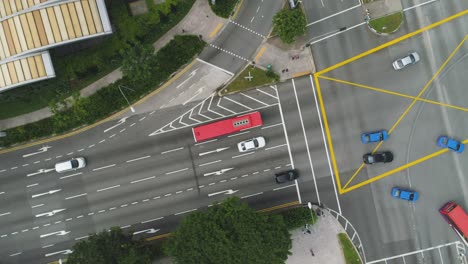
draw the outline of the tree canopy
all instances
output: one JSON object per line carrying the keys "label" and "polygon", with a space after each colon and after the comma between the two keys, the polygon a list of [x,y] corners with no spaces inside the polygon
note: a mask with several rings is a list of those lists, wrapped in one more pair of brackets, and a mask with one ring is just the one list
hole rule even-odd
{"label": "tree canopy", "polygon": [[176,263],[191,264],[197,264],[201,263],[208,264],[242,264],[246,263],[267,264],[284,263],[290,253],[289,251],[292,245],[290,236],[282,217],[277,215],[270,215],[258,213],[237,198],[233,197],[213,206],[205,212],[194,212],[186,217],[165,246],[166,254],[172,256]]}
{"label": "tree canopy", "polygon": [[304,34],[306,29],[306,20],[304,14],[300,8],[293,9],[295,10],[284,9],[277,13],[273,18],[274,30],[279,36],[282,41],[288,44],[294,42],[296,37]]}
{"label": "tree canopy", "polygon": [[90,263],[97,264],[151,264],[151,252],[143,246],[142,242],[132,240],[132,237],[124,234],[120,228],[116,227],[108,231],[103,231],[97,234],[92,235],[86,240],[81,241],[73,246],[73,253],[70,254],[67,260],[67,264],[86,264]]}
{"label": "tree canopy", "polygon": [[128,47],[120,51],[122,58],[122,71],[125,76],[134,84],[147,81],[151,76],[155,57],[154,52],[154,48],[150,45],[143,45],[139,42],[135,42],[132,47]]}

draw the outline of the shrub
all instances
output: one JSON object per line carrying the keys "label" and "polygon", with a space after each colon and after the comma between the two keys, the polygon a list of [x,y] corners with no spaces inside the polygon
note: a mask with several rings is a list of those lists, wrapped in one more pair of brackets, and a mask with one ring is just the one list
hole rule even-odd
{"label": "shrub", "polygon": [[237,0],[216,0],[216,1],[214,5],[212,4],[212,0],[206,0],[210,2],[209,3],[214,13],[219,16],[224,18],[228,18],[232,12],[236,4]]}
{"label": "shrub", "polygon": [[317,218],[316,214],[307,207],[296,207],[280,213],[283,217],[286,224],[289,230],[295,229],[303,226],[307,223],[311,224],[316,222]]}

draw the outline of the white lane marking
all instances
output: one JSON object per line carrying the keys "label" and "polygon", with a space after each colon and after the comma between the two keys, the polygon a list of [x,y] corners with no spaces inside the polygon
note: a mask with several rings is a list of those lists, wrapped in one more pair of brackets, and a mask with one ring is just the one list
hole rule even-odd
{"label": "white lane marking", "polygon": [[170,193],[166,194],[163,196],[166,197],[173,195]]}
{"label": "white lane marking", "polygon": [[[136,123],[132,123],[129,127],[134,127],[132,126],[136,125]],[[154,111],[153,110],[153,112],[154,112]]]}
{"label": "white lane marking", "polygon": [[215,161],[214,161],[198,165],[200,167],[206,166],[209,165],[223,161],[221,160],[217,160]]}
{"label": "white lane marking", "polygon": [[118,132],[121,133],[127,130],[125,129],[127,128],[124,128]]}
{"label": "white lane marking", "polygon": [[40,161],[37,161],[33,162],[33,164],[37,164],[41,162]]}
{"label": "white lane marking", "polygon": [[150,222],[159,220],[164,218],[165,217],[160,217],[158,218],[152,219],[143,221],[140,223],[144,224]]}
{"label": "white lane marking", "polygon": [[187,78],[178,85],[177,84],[176,89],[179,89],[181,87],[192,78],[196,75],[198,68],[194,70],[190,73],[188,78]]}
{"label": "white lane marking", "polygon": [[124,204],[119,207],[123,208],[129,206],[127,205],[129,204]]}
{"label": "white lane marking", "polygon": [[[58,224],[62,222],[63,221],[58,221],[53,224]],[[81,217],[82,217],[82,216],[81,215]],[[77,218],[78,218],[78,217],[77,216]]]}
{"label": "white lane marking", "polygon": [[[64,155],[60,155],[58,156],[54,157],[57,159],[62,157]],[[40,162],[40,161],[39,160],[39,162]]]}
{"label": "white lane marking", "polygon": [[153,197],[153,200],[156,200],[162,197],[158,196],[157,197]]}
{"label": "white lane marking", "polygon": [[281,147],[286,146],[288,145],[286,144],[281,144],[283,145],[272,146],[274,147],[265,148],[265,150],[269,150]]}
{"label": "white lane marking", "polygon": [[68,218],[64,221],[71,221],[72,219],[73,218]]}
{"label": "white lane marking", "polygon": [[332,34],[317,40],[309,43],[312,45],[327,39],[343,33],[347,31],[351,30],[355,28],[366,24],[366,22],[362,22],[360,23],[350,27],[345,30],[341,31],[338,31]]}
{"label": "white lane marking", "polygon": [[141,118],[140,117],[139,121],[142,121],[147,117],[145,116]]}
{"label": "white lane marking", "polygon": [[39,228],[39,227],[40,226],[36,226],[31,229],[35,230]]}
{"label": "white lane marking", "polygon": [[81,173],[83,172],[78,172],[80,173],[77,173],[65,176],[60,177],[59,179],[63,179],[75,176],[83,174]]}
{"label": "white lane marking", "polygon": [[39,204],[37,205],[31,206],[31,208],[34,208],[39,207],[45,205],[43,204]]}
{"label": "white lane marking", "polygon": [[243,199],[255,196],[263,194],[263,192],[258,192],[260,193],[257,193],[245,196],[241,197],[241,199]]}
{"label": "white lane marking", "polygon": [[90,145],[89,144],[88,148],[92,148],[96,145],[94,144]]}
{"label": "white lane marking", "polygon": [[7,213],[0,214],[0,216],[8,215],[12,213],[11,212],[7,212]]}
{"label": "white lane marking", "polygon": [[18,168],[19,167],[12,167],[11,170],[14,170]]}
{"label": "white lane marking", "polygon": [[67,197],[66,196],[65,200],[73,199],[79,197],[87,195],[87,193],[83,193],[78,195]]}
{"label": "white lane marking", "polygon": [[108,168],[116,166],[116,164],[111,164],[113,165],[110,165],[98,168],[92,170],[95,171],[96,171]]}
{"label": "white lane marking", "polygon": [[269,105],[259,100],[248,95],[241,92],[240,94],[246,97],[259,103],[265,105],[263,106],[267,106]]}
{"label": "white lane marking", "polygon": [[135,205],[139,203],[140,202],[133,202],[130,204]]}
{"label": "white lane marking", "polygon": [[215,183],[209,183],[208,186],[211,186],[217,184]]}
{"label": "white lane marking", "polygon": [[239,177],[234,177],[230,178],[231,182],[233,180],[235,180]]}
{"label": "white lane marking", "polygon": [[71,155],[75,152],[70,152],[65,155]]}
{"label": "white lane marking", "polygon": [[94,212],[90,212],[89,214],[88,212],[88,216],[94,215]]}
{"label": "white lane marking", "polygon": [[85,149],[82,148],[82,149],[77,150],[77,152],[81,152]]}
{"label": "white lane marking", "polygon": [[254,152],[248,152],[248,153],[237,155],[232,157],[232,159],[238,158],[239,157],[250,155],[256,153]]}
{"label": "white lane marking", "polygon": [[[76,217],[78,219],[84,217],[84,215],[80,215]],[[57,224],[57,223],[56,222],[56,224]]]}
{"label": "white lane marking", "polygon": [[142,202],[148,202],[149,200],[150,199],[146,199],[142,200]]}
{"label": "white lane marking", "polygon": [[273,95],[270,94],[260,89],[256,88],[257,91],[262,93],[275,99],[279,99]]}
{"label": "white lane marking", "polygon": [[0,195],[5,194],[5,192],[0,192]]}
{"label": "white lane marking", "polygon": [[250,22],[251,23],[252,23],[255,17],[256,16],[253,16]]}
{"label": "white lane marking", "polygon": [[73,253],[73,251],[69,249],[65,249],[67,250],[58,251],[58,252],[49,253],[45,254],[45,257],[49,257],[53,255],[60,254],[68,255],[69,254]]}
{"label": "white lane marking", "polygon": [[243,175],[242,174],[241,178],[247,177],[249,175],[247,174]]}
{"label": "white lane marking", "polygon": [[254,172],[251,174],[255,175],[259,173],[258,171]]}
{"label": "white lane marking", "polygon": [[290,147],[289,140],[288,136],[285,122],[282,108],[281,101],[280,102],[278,91],[276,90],[277,95],[278,99],[278,103],[280,115],[282,121],[285,137],[287,146],[290,159],[292,164],[293,164],[292,167],[294,170],[294,163],[291,150]]}
{"label": "white lane marking", "polygon": [[90,237],[88,236],[83,236],[81,237],[76,238],[73,240],[79,240],[84,239]]}
{"label": "white lane marking", "polygon": [[196,146],[208,143],[217,141],[217,139],[213,139],[213,140],[206,141],[199,143],[195,144],[195,146]]}
{"label": "white lane marking", "polygon": [[0,173],[3,172],[7,171],[5,170],[7,169],[4,169],[0,171]]}
{"label": "white lane marking", "polygon": [[296,189],[298,197],[299,203],[303,204],[302,203],[302,201],[299,188],[297,178],[295,181]]}
{"label": "white lane marking", "polygon": [[168,175],[180,172],[187,170],[189,169],[187,168],[183,168],[185,169],[182,169],[170,172],[167,172],[166,175]]}
{"label": "white lane marking", "polygon": [[125,225],[127,226],[122,226],[121,229],[123,229],[131,227],[131,225]]}
{"label": "white lane marking", "polygon": [[183,211],[183,212],[176,213],[173,215],[179,215],[191,212],[198,210],[196,209],[190,209],[192,210]]}
{"label": "white lane marking", "polygon": [[146,156],[134,159],[129,160],[125,161],[128,163],[144,159],[152,157],[149,155],[147,156]]}
{"label": "white lane marking", "polygon": [[252,108],[245,105],[229,98],[230,97],[225,97],[223,98],[234,103],[248,109],[249,110],[253,110]]}
{"label": "white lane marking", "polygon": [[183,192],[184,191],[178,191],[174,194],[179,194]]}
{"label": "white lane marking", "polygon": [[107,210],[99,210],[98,213],[102,213],[106,211]]}
{"label": "white lane marking", "polygon": [[267,172],[271,170],[272,169],[265,169],[262,171]]}
{"label": "white lane marking", "polygon": [[320,0],[322,5],[322,7],[324,7],[324,3],[323,0]]}
{"label": "white lane marking", "polygon": [[186,189],[186,191],[192,191],[193,189],[194,188],[190,188]]}
{"label": "white lane marking", "polygon": [[[309,161],[309,163],[312,173],[315,189],[315,190],[317,197],[317,201],[320,205],[322,203],[321,202],[317,185],[314,168],[310,153],[309,144],[305,129],[305,127],[303,121],[302,112],[297,94],[297,90],[295,84],[294,79],[292,79],[293,88],[296,99],[297,106],[301,124],[305,141],[306,149]],[[297,185],[298,195],[300,196],[299,192],[299,188]],[[297,179],[296,182],[297,184]]]}
{"label": "white lane marking", "polygon": [[232,76],[234,76],[234,73],[230,72],[215,65],[207,62],[199,58],[196,58],[196,60],[203,63],[213,67],[228,74]]}
{"label": "white lane marking", "polygon": [[116,134],[112,134],[112,135],[108,137],[111,138],[112,138],[116,136]]}
{"label": "white lane marking", "polygon": [[54,246],[54,244],[51,244],[47,245],[42,247],[42,248],[46,248]]}
{"label": "white lane marking", "polygon": [[179,147],[181,148],[178,148],[166,151],[161,152],[161,154],[164,154],[176,151],[184,149],[184,147]]}
{"label": "white lane marking", "polygon": [[29,231],[29,229],[25,229],[21,231],[23,233]]}
{"label": "white lane marking", "polygon": [[131,184],[140,182],[152,179],[153,179],[157,176],[152,176],[150,177],[149,177],[133,181],[130,182]]}
{"label": "white lane marking", "polygon": [[269,126],[265,126],[260,129],[266,129],[278,126],[282,125],[282,123],[278,123],[278,124],[271,125]]}
{"label": "white lane marking", "polygon": [[403,11],[407,11],[418,7],[421,6],[429,4],[440,0],[433,0],[425,2],[415,5],[416,6],[413,6],[403,9]]}
{"label": "white lane marking", "polygon": [[27,185],[26,187],[28,188],[39,185],[39,183],[34,183],[36,184]]}
{"label": "white lane marking", "polygon": [[275,191],[287,188],[295,186],[295,184],[290,184],[292,185],[289,185],[277,188],[273,189],[273,191]]}
{"label": "white lane marking", "polygon": [[5,234],[3,235],[0,236],[2,238],[9,236]]}
{"label": "white lane marking", "polygon": [[120,185],[114,185],[116,186],[107,187],[102,189],[98,189],[97,192],[105,191],[111,189],[112,189],[120,187]]}
{"label": "white lane marking", "polygon": [[29,164],[23,164],[22,167],[30,166],[29,165]]}
{"label": "white lane marking", "polygon": [[229,135],[228,138],[237,136],[245,134],[250,133],[250,131],[245,131],[240,133]]}
{"label": "white lane marking", "polygon": [[338,209],[339,213],[342,214],[341,208],[339,200],[338,193],[336,187],[335,178],[330,159],[330,155],[328,149],[328,145],[325,134],[321,116],[319,104],[317,98],[315,87],[313,81],[312,76],[309,76],[310,78],[312,88],[316,105],[317,112],[322,133],[323,140],[326,152],[326,154],[328,161],[330,173],[332,180],[334,188],[336,200],[337,201]]}
{"label": "white lane marking", "polygon": [[105,142],[107,140],[105,139],[102,140],[98,142],[99,144]]}
{"label": "white lane marking", "polygon": [[19,253],[15,253],[8,256],[12,257],[15,256],[22,254],[22,252],[17,252]]}
{"label": "white lane marking", "polygon": [[331,15],[318,20],[310,23],[306,25],[308,26],[306,27],[308,27],[315,24],[325,20],[333,17],[343,13],[351,10],[360,6],[361,6],[361,4],[357,4],[359,5],[356,5],[347,9],[341,11]]}

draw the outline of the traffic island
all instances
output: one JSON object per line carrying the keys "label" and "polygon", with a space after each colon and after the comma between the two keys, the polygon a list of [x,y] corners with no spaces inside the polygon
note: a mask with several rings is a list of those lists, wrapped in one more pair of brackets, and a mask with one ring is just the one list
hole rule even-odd
{"label": "traffic island", "polygon": [[403,23],[403,7],[400,0],[363,0],[363,7],[365,11],[365,15],[364,19],[367,23],[370,30],[379,35],[387,35],[396,32],[400,27]]}
{"label": "traffic island", "polygon": [[399,12],[379,18],[375,19],[371,19],[368,23],[369,28],[378,34],[390,34],[396,32],[400,27],[403,23],[403,12]]}
{"label": "traffic island", "polygon": [[264,70],[254,66],[249,65],[231,82],[226,86],[219,91],[219,95],[222,96],[239,92],[251,89],[257,87],[275,83],[279,80],[279,76],[271,69]]}

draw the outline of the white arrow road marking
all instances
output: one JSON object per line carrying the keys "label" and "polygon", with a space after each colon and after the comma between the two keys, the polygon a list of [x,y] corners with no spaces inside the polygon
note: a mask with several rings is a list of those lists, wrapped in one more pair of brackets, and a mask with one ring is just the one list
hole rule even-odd
{"label": "white arrow road marking", "polygon": [[64,250],[56,252],[45,254],[45,257],[54,256],[52,255],[61,254],[65,254],[65,255],[73,253],[73,251],[69,249],[65,250]]}
{"label": "white arrow road marking", "polygon": [[139,234],[141,233],[145,233],[150,234],[158,232],[161,229],[156,229],[150,228],[152,229],[148,229],[134,232],[133,235]]}
{"label": "white arrow road marking", "polygon": [[176,89],[178,89],[182,86],[193,77],[194,77],[198,69],[198,68],[194,70],[189,74],[189,77],[177,86],[176,85]]}
{"label": "white arrow road marking", "polygon": [[228,189],[230,190],[226,190],[218,192],[208,194],[209,197],[220,194],[226,194],[228,195],[233,194],[239,191],[240,190],[236,190]]}
{"label": "white arrow road marking", "polygon": [[190,98],[181,105],[185,105],[191,101],[200,94],[201,94],[202,90],[207,86],[203,86],[201,87],[196,91],[195,95]]}
{"label": "white arrow road marking", "polygon": [[57,209],[49,212],[43,213],[36,215],[36,217],[47,216],[51,216],[55,215],[55,214],[63,211],[67,209]]}
{"label": "white arrow road marking", "polygon": [[32,198],[40,197],[40,196],[52,194],[56,193],[62,190],[60,189],[54,189],[56,190],[51,190],[47,192],[38,194],[32,195]]}
{"label": "white arrow road marking", "polygon": [[213,153],[217,153],[225,150],[230,148],[231,147],[226,147],[224,148],[219,148],[215,150],[210,151],[198,154],[200,155],[198,156],[202,156]]}
{"label": "white arrow road marking", "polygon": [[42,153],[46,152],[49,148],[53,148],[50,146],[43,146],[41,149],[40,147],[38,152],[35,152],[23,155],[23,158],[31,156]]}
{"label": "white arrow road marking", "polygon": [[225,168],[227,169],[223,169],[218,171],[207,173],[204,174],[204,176],[215,175],[219,175],[217,176],[221,175],[226,172],[235,169],[233,168]]}
{"label": "white arrow road marking", "polygon": [[55,171],[55,168],[51,168],[53,169],[40,169],[36,172],[28,174],[27,173],[27,177],[28,177],[40,174],[46,173],[51,171]]}
{"label": "white arrow road marking", "polygon": [[59,231],[51,233],[40,235],[40,238],[46,237],[54,235],[60,236],[67,235],[69,232],[70,234],[70,231],[66,231],[62,230],[60,231]]}
{"label": "white arrow road marking", "polygon": [[125,117],[121,119],[117,122],[117,124],[111,127],[104,130],[104,134],[105,133],[113,129],[114,128],[119,126],[126,122],[126,119],[129,117]]}

